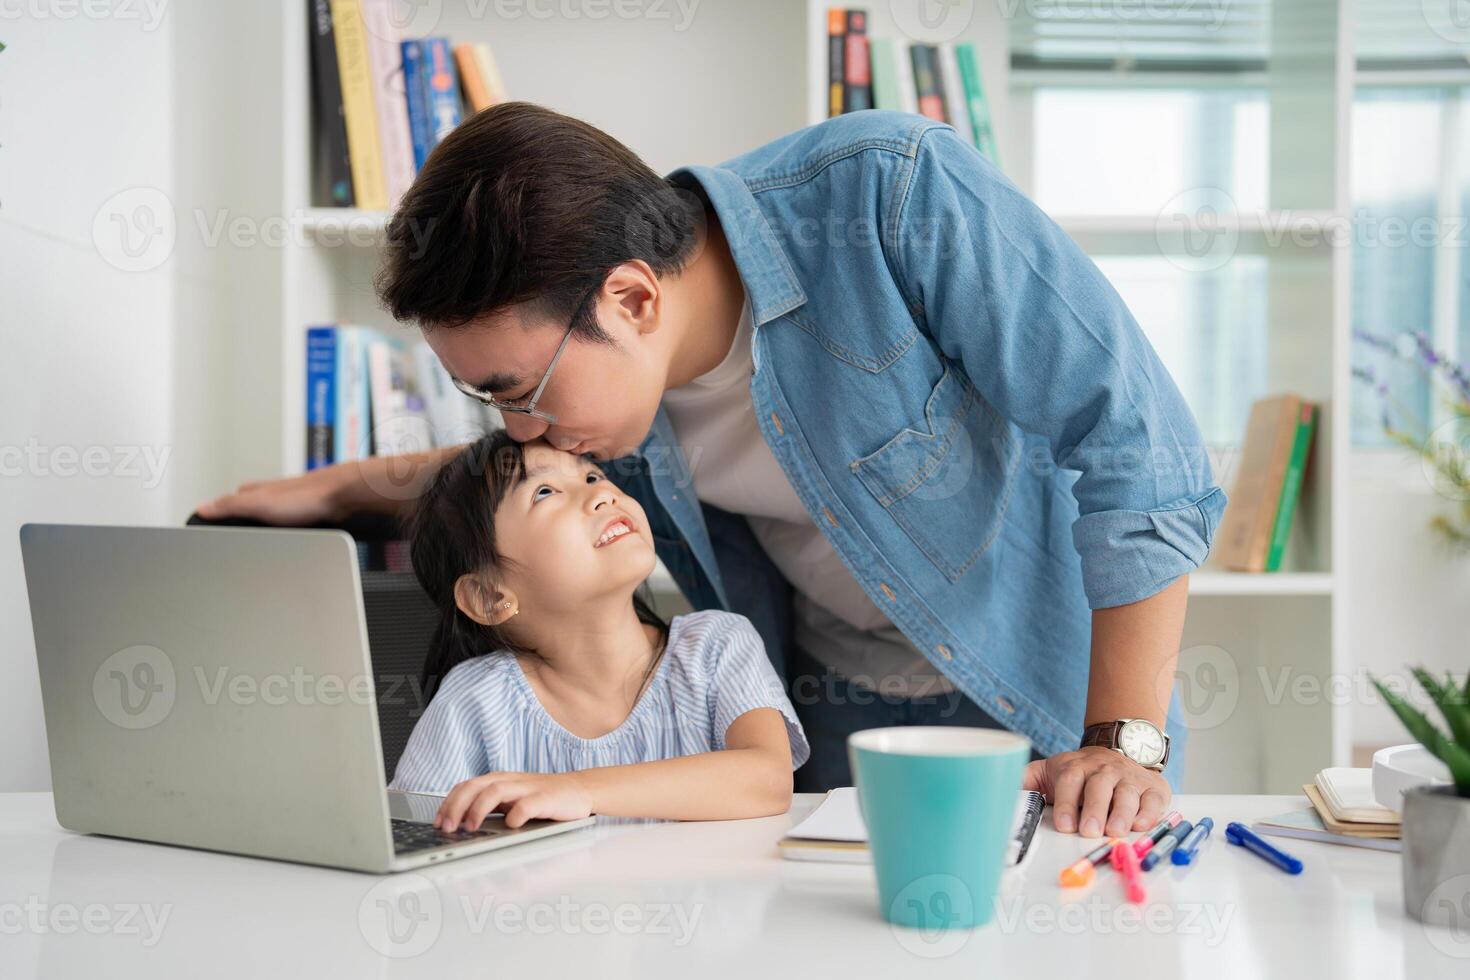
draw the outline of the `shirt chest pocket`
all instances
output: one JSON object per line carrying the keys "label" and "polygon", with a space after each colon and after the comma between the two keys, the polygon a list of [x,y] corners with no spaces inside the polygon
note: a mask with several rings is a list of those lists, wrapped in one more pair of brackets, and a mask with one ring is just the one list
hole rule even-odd
{"label": "shirt chest pocket", "polygon": [[992,543],[999,530],[1013,482],[1009,478],[1022,450],[1013,428],[977,392],[962,374],[948,364],[925,404],[924,419],[901,430],[876,451],[850,462],[850,469],[911,540],[950,581],[957,581]]}

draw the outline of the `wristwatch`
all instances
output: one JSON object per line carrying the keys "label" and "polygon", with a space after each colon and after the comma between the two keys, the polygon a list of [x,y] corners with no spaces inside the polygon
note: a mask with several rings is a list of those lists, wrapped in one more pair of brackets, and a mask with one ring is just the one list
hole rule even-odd
{"label": "wristwatch", "polygon": [[1170,737],[1147,719],[1120,719],[1091,725],[1085,728],[1080,747],[1099,746],[1111,749],[1147,768],[1161,772],[1168,760],[1170,749]]}

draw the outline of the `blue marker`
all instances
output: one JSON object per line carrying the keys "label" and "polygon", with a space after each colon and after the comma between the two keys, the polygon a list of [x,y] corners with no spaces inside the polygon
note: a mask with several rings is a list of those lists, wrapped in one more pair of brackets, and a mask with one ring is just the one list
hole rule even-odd
{"label": "blue marker", "polygon": [[1192,830],[1192,824],[1186,820],[1181,820],[1143,856],[1141,863],[1141,869],[1146,872],[1166,858]]}
{"label": "blue marker", "polygon": [[1238,822],[1232,822],[1227,825],[1226,838],[1230,843],[1244,847],[1289,874],[1299,874],[1304,867],[1300,860],[1281,851],[1265,841]]}
{"label": "blue marker", "polygon": [[1207,817],[1200,820],[1172,853],[1171,858],[1174,865],[1183,866],[1191,864],[1195,857],[1197,849],[1209,835],[1213,827],[1213,820]]}

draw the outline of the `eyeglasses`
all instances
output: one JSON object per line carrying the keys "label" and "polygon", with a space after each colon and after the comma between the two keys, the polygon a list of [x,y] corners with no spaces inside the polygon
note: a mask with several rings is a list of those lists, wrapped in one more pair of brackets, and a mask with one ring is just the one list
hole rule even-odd
{"label": "eyeglasses", "polygon": [[504,413],[524,414],[550,425],[558,421],[556,416],[539,410],[535,407],[572,335],[576,317],[569,327],[539,383],[524,404],[518,404],[502,401],[470,383],[456,377],[451,379],[458,390],[471,397]]}

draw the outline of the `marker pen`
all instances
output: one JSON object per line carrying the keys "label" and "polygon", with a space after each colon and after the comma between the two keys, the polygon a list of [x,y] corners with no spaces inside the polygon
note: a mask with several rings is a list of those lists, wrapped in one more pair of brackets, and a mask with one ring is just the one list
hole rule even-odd
{"label": "marker pen", "polygon": [[1094,868],[1107,860],[1117,839],[1110,838],[1060,873],[1060,884],[1065,887],[1082,887],[1091,882],[1095,874]]}
{"label": "marker pen", "polygon": [[1145,873],[1168,856],[1192,830],[1192,824],[1186,820],[1182,820],[1159,841],[1143,856],[1140,866]]}

